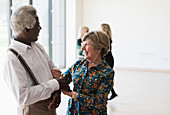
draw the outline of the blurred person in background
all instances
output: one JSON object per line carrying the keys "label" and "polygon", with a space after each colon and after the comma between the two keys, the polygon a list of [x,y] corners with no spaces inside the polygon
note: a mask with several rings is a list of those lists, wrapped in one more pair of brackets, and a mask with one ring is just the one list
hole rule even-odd
{"label": "blurred person in background", "polygon": [[79,36],[77,40],[77,44],[78,54],[78,59],[83,59],[84,57],[83,50],[81,48],[82,37],[87,33],[89,32],[89,28],[86,26],[84,26],[80,28],[79,32]]}
{"label": "blurred person in background", "polygon": [[[102,24],[101,25],[101,31],[105,32],[109,37],[110,44],[110,48],[109,51],[104,57],[105,60],[112,69],[114,66],[114,59],[112,53],[112,34],[111,29],[109,25],[105,23],[104,23]],[[108,99],[110,100],[117,96],[117,95],[114,89],[112,87],[111,92],[112,93],[110,98]]]}

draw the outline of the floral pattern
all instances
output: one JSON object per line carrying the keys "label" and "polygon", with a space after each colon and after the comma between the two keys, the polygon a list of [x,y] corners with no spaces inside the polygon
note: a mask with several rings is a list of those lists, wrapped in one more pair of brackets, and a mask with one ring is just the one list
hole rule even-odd
{"label": "floral pattern", "polygon": [[107,106],[106,108],[107,101],[107,97],[110,91],[113,86],[114,71],[110,67],[103,59],[103,62],[102,63],[97,65],[96,67],[91,67],[88,71],[87,69],[88,61],[84,59],[78,61],[72,66],[64,73],[63,73],[62,77],[65,77],[68,83],[71,83],[73,80],[73,86],[74,84],[73,90],[78,93],[78,95],[76,101],[70,98],[68,104],[68,109],[67,114],[70,115],[106,115],[107,113]]}

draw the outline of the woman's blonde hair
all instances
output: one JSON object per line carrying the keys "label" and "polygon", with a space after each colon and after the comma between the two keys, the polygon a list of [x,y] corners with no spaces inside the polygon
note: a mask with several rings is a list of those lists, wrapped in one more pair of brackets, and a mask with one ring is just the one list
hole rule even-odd
{"label": "woman's blonde hair", "polygon": [[37,14],[36,16],[36,10],[33,6],[29,5],[24,5],[26,6],[23,6],[19,8],[12,14],[10,22],[10,25],[15,34],[17,35],[21,33],[22,33],[22,32],[25,28],[28,29],[32,29],[34,26],[36,22],[35,16],[36,18]]}
{"label": "woman's blonde hair", "polygon": [[107,54],[110,48],[110,43],[108,35],[101,31],[93,31],[88,33],[81,39],[84,41],[88,39],[92,45],[93,45],[95,49],[102,49],[101,52],[102,59],[106,54]]}
{"label": "woman's blonde hair", "polygon": [[101,26],[102,31],[104,31],[109,37],[109,38],[111,41],[112,43],[112,36],[111,29],[109,25],[105,23],[101,24]]}

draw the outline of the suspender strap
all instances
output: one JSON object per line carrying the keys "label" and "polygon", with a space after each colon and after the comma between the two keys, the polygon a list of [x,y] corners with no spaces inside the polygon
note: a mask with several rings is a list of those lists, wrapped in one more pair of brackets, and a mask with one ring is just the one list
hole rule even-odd
{"label": "suspender strap", "polygon": [[34,83],[34,85],[38,85],[39,84],[33,73],[28,65],[21,55],[15,50],[11,48],[9,48],[10,51],[14,53],[21,63],[25,69],[29,74],[31,79]]}

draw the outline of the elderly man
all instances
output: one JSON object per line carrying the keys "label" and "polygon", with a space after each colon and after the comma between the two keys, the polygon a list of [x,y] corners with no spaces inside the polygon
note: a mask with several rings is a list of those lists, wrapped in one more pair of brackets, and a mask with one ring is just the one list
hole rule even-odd
{"label": "elderly man", "polygon": [[[58,73],[58,77],[59,76],[61,75],[61,71],[55,66],[50,58],[46,53],[44,49],[40,44],[36,42],[38,39],[39,33],[41,29],[38,16],[37,15],[36,10],[33,6],[29,5],[27,5],[19,8],[15,11],[11,17],[11,22],[10,20],[11,27],[14,33],[14,36],[12,36],[11,43],[9,47],[17,51],[23,58],[27,64],[30,68],[36,79],[39,84],[34,85],[34,83],[30,75],[27,71],[23,66],[17,57],[12,51],[8,50],[6,60],[4,64],[3,72],[5,81],[15,97],[18,103],[18,115],[56,115],[56,110],[54,109],[49,109],[49,99],[53,93],[53,92],[63,88],[66,87],[64,86],[69,87],[66,83],[58,81],[55,79],[53,79],[53,75],[51,73],[51,69],[57,68],[55,69]],[[56,98],[59,98],[60,92]]]}

